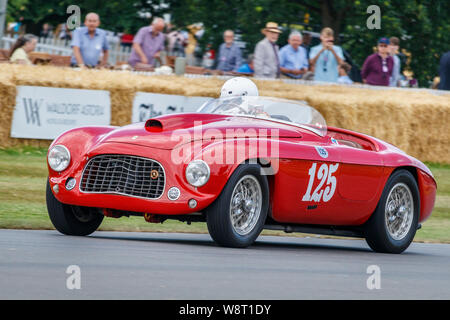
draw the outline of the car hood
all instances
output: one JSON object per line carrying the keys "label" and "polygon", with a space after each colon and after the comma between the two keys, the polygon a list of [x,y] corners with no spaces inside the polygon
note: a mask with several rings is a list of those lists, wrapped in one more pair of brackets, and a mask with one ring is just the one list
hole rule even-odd
{"label": "car hood", "polygon": [[192,113],[186,113],[182,114],[174,114],[162,116],[150,119],[143,123],[138,123],[118,128],[103,137],[98,143],[110,143],[108,142],[133,144],[162,149],[172,149],[177,146],[194,141],[201,140],[206,141],[226,139],[253,138],[298,138],[302,137],[302,129],[298,127],[269,120],[247,117],[224,115]]}

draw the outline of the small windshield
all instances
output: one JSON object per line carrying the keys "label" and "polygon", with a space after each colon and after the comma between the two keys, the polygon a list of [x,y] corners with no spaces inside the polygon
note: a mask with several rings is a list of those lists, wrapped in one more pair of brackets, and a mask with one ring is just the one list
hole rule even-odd
{"label": "small windshield", "polygon": [[316,110],[303,102],[266,97],[258,97],[245,96],[241,97],[232,97],[216,99],[207,102],[198,109],[198,112],[205,113],[222,114],[258,118],[295,125],[309,130],[323,137],[327,134],[327,127],[326,122],[322,115]]}

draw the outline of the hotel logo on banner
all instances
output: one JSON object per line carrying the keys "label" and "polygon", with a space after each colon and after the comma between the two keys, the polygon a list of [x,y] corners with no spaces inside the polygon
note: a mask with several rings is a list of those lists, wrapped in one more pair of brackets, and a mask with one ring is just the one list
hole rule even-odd
{"label": "hotel logo on banner", "polygon": [[154,93],[137,92],[135,96],[133,104],[132,119],[132,123],[143,122],[151,118],[166,114],[177,113],[196,112],[204,102],[211,100],[211,98],[205,97],[189,97],[177,95],[158,94]]}
{"label": "hotel logo on banner", "polygon": [[26,86],[19,86],[13,118],[11,133],[11,137],[18,138],[49,139],[53,139],[65,131],[82,126],[87,126],[110,125],[111,114],[110,105],[110,96],[108,91],[57,88]]}

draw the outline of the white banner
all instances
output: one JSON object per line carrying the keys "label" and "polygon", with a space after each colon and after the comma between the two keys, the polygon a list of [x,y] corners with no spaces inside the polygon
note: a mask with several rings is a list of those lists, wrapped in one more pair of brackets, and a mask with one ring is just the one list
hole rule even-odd
{"label": "white banner", "polygon": [[135,96],[133,104],[132,119],[132,123],[142,122],[154,117],[165,114],[185,112],[195,112],[203,103],[212,99],[213,98],[201,97],[189,97],[177,95],[158,94],[154,93],[137,92]]}
{"label": "white banner", "polygon": [[110,95],[109,91],[58,88],[31,86],[18,86],[17,91],[16,104],[13,117],[11,132],[11,137],[18,138],[47,139],[53,139],[65,131],[81,126],[102,125],[110,125],[111,118]]}

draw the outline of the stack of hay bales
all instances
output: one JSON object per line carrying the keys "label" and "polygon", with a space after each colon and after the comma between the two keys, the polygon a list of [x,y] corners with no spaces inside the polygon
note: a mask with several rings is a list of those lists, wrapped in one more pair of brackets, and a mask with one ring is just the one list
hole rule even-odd
{"label": "stack of hay bales", "polygon": [[[405,90],[375,90],[331,85],[327,86],[310,86],[286,83],[279,81],[256,81],[261,95],[297,100],[305,100],[325,117],[329,126],[340,127],[368,134],[393,144],[421,160],[443,163],[450,163],[450,95],[437,96],[430,93]],[[48,146],[49,141],[30,140],[9,138],[12,114],[15,103],[16,86],[21,85],[106,90],[111,92],[112,125],[122,126],[131,123],[131,111],[135,92],[148,92],[192,96],[218,97],[224,80],[213,78],[192,79],[174,76],[147,76],[134,74],[127,72],[114,72],[106,70],[85,70],[81,71],[68,68],[60,68],[48,66],[25,66],[0,64],[0,147],[7,147],[21,145]]]}

